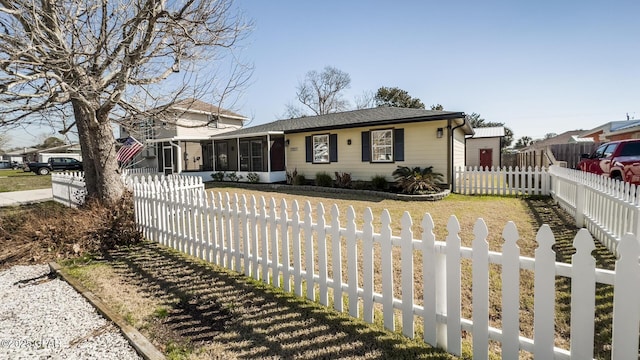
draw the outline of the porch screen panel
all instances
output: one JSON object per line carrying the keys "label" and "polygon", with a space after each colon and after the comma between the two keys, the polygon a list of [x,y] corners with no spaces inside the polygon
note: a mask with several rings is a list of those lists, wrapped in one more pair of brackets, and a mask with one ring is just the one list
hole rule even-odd
{"label": "porch screen panel", "polygon": [[239,143],[240,163],[240,171],[251,171],[250,168],[250,155],[249,142],[245,141]]}

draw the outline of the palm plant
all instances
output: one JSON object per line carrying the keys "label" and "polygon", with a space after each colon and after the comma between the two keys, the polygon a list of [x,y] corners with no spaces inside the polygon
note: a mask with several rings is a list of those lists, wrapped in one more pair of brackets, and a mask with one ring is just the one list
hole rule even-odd
{"label": "palm plant", "polygon": [[396,170],[392,173],[397,185],[404,193],[411,194],[424,194],[441,191],[437,184],[443,182],[443,174],[439,173],[433,171],[433,166],[425,167],[424,169],[417,167],[412,168],[405,166],[398,166]]}

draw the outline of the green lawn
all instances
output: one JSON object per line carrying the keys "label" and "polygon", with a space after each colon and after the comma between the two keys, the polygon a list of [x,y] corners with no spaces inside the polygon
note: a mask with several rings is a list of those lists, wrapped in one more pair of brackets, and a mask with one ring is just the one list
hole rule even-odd
{"label": "green lawn", "polygon": [[42,189],[51,187],[51,175],[39,176],[32,172],[25,172],[21,169],[18,170],[4,169],[0,171],[0,192],[7,192],[27,190]]}

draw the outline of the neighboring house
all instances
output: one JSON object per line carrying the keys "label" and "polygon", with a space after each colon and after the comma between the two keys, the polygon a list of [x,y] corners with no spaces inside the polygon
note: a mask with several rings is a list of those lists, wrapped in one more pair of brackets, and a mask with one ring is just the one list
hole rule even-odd
{"label": "neighboring house", "polygon": [[2,160],[15,161],[21,164],[24,163],[37,161],[38,162],[46,162],[51,157],[72,157],[82,161],[80,146],[78,144],[70,144],[66,145],[58,146],[46,149],[26,148],[5,153],[2,157]]}
{"label": "neighboring house", "polygon": [[38,150],[37,161],[40,162],[47,162],[49,158],[54,157],[62,157],[73,158],[82,161],[81,149],[79,144],[76,143],[74,144],[63,145],[46,149]]}
{"label": "neighboring house", "polygon": [[473,135],[473,130],[465,120],[465,113],[390,107],[373,108],[277,121],[235,131],[214,137],[215,156],[215,171],[237,172],[244,177],[251,171],[260,175],[260,181],[268,183],[286,181],[286,171],[295,172],[313,180],[318,172],[325,172],[334,177],[335,172],[349,173],[354,180],[370,181],[374,175],[384,175],[389,182],[393,179],[391,174],[398,166],[421,167],[433,166],[435,172],[443,173],[445,183],[451,185],[454,167],[465,166],[465,135]]}
{"label": "neighboring house", "polygon": [[157,115],[145,120],[137,122],[137,128],[129,131],[123,128],[120,129],[120,136],[124,138],[130,135],[145,144],[145,148],[133,161],[136,167],[147,167],[158,168],[158,172],[166,174],[188,172],[205,172],[209,175],[213,169],[213,147],[212,136],[242,128],[247,118],[241,115],[195,99],[185,99],[174,103]]}
{"label": "neighboring house", "polygon": [[475,134],[466,137],[466,167],[480,167],[485,168],[498,167],[502,167],[501,156],[502,141],[505,135],[505,128],[501,126],[499,127],[488,127],[474,128]]}
{"label": "neighboring house", "polygon": [[547,139],[537,141],[525,148],[519,150],[518,155],[518,166],[522,168],[531,167],[546,167],[552,165],[557,165],[571,168],[575,168],[580,159],[581,154],[585,153],[589,153],[596,147],[597,143],[593,143],[593,139],[581,138],[579,137],[585,130],[571,130]]}
{"label": "neighboring house", "polygon": [[640,139],[640,120],[627,120],[625,121],[612,121],[587,131],[583,131],[580,135],[581,138],[592,138],[595,143],[602,142],[630,139]]}

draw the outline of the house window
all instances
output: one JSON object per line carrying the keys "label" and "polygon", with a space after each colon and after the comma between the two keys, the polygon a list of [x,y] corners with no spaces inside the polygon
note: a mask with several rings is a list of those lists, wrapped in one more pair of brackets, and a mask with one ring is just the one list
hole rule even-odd
{"label": "house window", "polygon": [[337,134],[323,134],[321,135],[305,136],[305,161],[308,163],[313,163],[324,164],[338,162],[338,140]]}
{"label": "house window", "polygon": [[330,163],[329,156],[329,137],[328,133],[323,135],[313,135],[313,163]]}
{"label": "house window", "polygon": [[385,130],[377,130],[371,131],[371,144],[372,162],[392,162],[394,158],[393,157],[393,132],[390,128]]}
{"label": "house window", "polygon": [[392,129],[365,131],[361,133],[362,162],[391,162],[404,161],[404,128],[395,128],[397,129]]}

